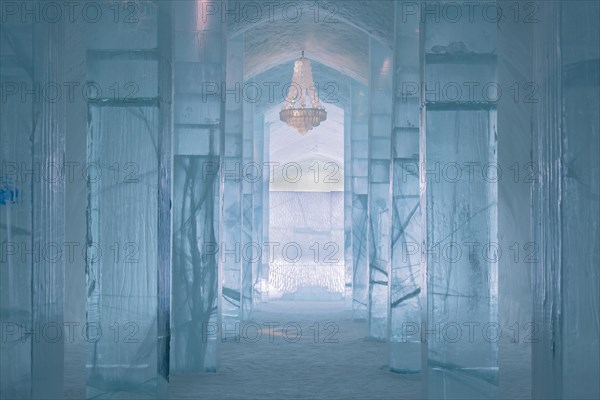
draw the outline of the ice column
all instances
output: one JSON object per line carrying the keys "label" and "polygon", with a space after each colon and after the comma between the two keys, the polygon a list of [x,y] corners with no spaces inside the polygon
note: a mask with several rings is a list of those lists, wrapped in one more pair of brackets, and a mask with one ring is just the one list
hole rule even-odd
{"label": "ice column", "polygon": [[[265,185],[264,180],[265,168],[263,168],[265,152],[264,123],[264,115],[256,112],[253,116],[253,161],[257,167],[257,177],[252,177],[252,203],[253,207],[252,224],[252,240],[253,246],[258,246],[252,249],[252,293],[251,298],[254,305],[260,302],[262,298],[261,278],[262,274],[263,252],[263,211],[264,191]],[[267,192],[268,190],[268,179],[267,181]]]}
{"label": "ice column", "polygon": [[353,265],[352,242],[352,199],[353,195],[352,188],[352,178],[351,167],[352,157],[351,146],[352,142],[351,135],[351,104],[344,111],[344,163],[345,167],[344,176],[344,258],[345,280],[345,288],[344,297],[346,306],[350,311],[352,308]]}
{"label": "ice column", "polygon": [[[62,398],[63,392],[64,366],[64,342],[62,336],[54,333],[52,326],[61,331],[63,326],[64,286],[64,260],[61,256],[55,260],[53,246],[64,242],[64,225],[65,217],[64,202],[65,188],[63,179],[48,179],[46,174],[43,179],[32,179],[32,256],[31,305],[32,309],[31,376],[31,398]],[[55,102],[44,99],[34,108],[36,116],[33,134],[33,160],[34,170],[39,167],[43,171],[49,171],[53,168],[64,165],[65,139],[65,98]],[[43,86],[64,82],[64,23],[55,23],[41,22],[34,25],[34,50],[35,58],[40,60],[33,65],[34,80]]]}
{"label": "ice column", "polygon": [[[242,268],[241,318],[245,320],[249,318],[252,310],[253,278],[253,261],[258,255],[253,245],[253,225],[254,221],[253,190],[253,185],[257,180],[263,178],[259,175],[260,169],[257,169],[253,163],[254,149],[254,104],[248,100],[257,93],[248,91],[242,90],[243,112],[243,160],[241,168],[242,186],[242,242],[241,246]],[[253,87],[250,82],[249,88]]]}
{"label": "ice column", "polygon": [[390,369],[395,372],[406,373],[419,372],[421,367],[421,351],[420,338],[421,316],[420,293],[421,289],[420,252],[422,227],[419,194],[419,158],[420,72],[418,17],[407,18],[399,5],[396,10],[395,37],[394,113],[392,147],[393,164],[392,169],[392,245],[390,285]]}
{"label": "ice column", "polygon": [[353,298],[352,310],[355,319],[366,319],[368,314],[368,260],[367,256],[368,186],[368,150],[369,146],[368,135],[368,119],[369,113],[368,92],[367,88],[356,81],[352,81],[350,115],[351,162],[352,196],[352,234],[353,290],[352,294]]}
{"label": "ice column", "polygon": [[[528,336],[532,329],[533,299],[531,275],[533,261],[530,255],[534,245],[532,235],[532,191],[534,184],[531,176],[532,158],[532,139],[530,134],[532,119],[532,109],[535,99],[531,95],[535,89],[531,65],[532,42],[531,37],[532,28],[537,25],[510,18],[503,18],[498,25],[498,85],[505,91],[498,102],[498,164],[505,171],[498,183],[498,244],[504,251],[498,262],[498,315],[503,334],[498,344],[499,362],[499,398],[515,398],[532,396],[531,384],[532,370],[531,358],[532,342]],[[515,99],[514,93],[520,94]]]}
{"label": "ice column", "polygon": [[[0,398],[31,398],[32,374],[32,335],[25,337],[20,327],[26,324],[29,328],[33,319],[32,298],[32,286],[33,256],[22,257],[20,249],[15,244],[20,243],[30,252],[33,242],[32,224],[33,212],[32,175],[23,180],[22,169],[33,171],[33,150],[30,137],[35,123],[32,119],[35,97],[30,95],[23,100],[20,95],[7,96],[0,104],[0,131],[0,163],[0,225],[7,227],[0,229],[1,256],[0,261],[0,318],[2,325],[3,339],[0,343]],[[13,39],[21,44],[21,48],[17,49],[10,46],[3,46],[1,50],[2,58],[16,60],[19,50],[32,61],[33,48],[32,25],[23,23],[18,17],[7,17],[2,26],[1,40],[5,41],[5,35],[12,35]],[[34,79],[32,62],[15,63],[13,68],[7,68],[8,62],[0,64],[0,77],[3,88],[11,85],[23,85],[31,89]]]}
{"label": "ice column", "polygon": [[600,228],[600,207],[599,198],[600,166],[598,157],[600,122],[598,113],[600,93],[599,62],[599,29],[596,21],[600,13],[598,2],[577,2],[562,5],[552,2],[535,2],[540,11],[539,23],[534,26],[533,78],[539,85],[539,101],[534,105],[533,138],[535,146],[534,165],[539,166],[539,182],[535,185],[534,200],[534,242],[539,246],[533,275],[535,327],[538,331],[533,344],[533,398],[591,399],[600,397],[600,387],[597,377],[600,370],[600,329],[598,308],[600,292],[599,268],[600,250],[598,239]]}
{"label": "ice column", "polygon": [[367,243],[369,263],[369,336],[378,339],[387,339],[388,335],[389,281],[391,246],[391,208],[390,179],[392,120],[392,90],[393,56],[392,51],[373,39],[370,39],[369,124],[369,181],[368,208],[369,218]]}
{"label": "ice column", "polygon": [[534,223],[534,239],[540,246],[536,267],[533,271],[534,309],[534,323],[540,330],[536,338],[538,342],[532,345],[532,358],[533,374],[532,378],[533,394],[536,398],[562,398],[561,330],[559,316],[561,301],[561,235],[560,212],[558,200],[561,196],[561,175],[560,164],[556,161],[561,159],[561,125],[556,123],[555,119],[560,118],[561,102],[561,65],[559,35],[554,34],[560,24],[560,4],[551,3],[541,8],[545,23],[539,24],[534,31],[532,65],[534,79],[540,82],[540,91],[544,94],[541,104],[534,106],[533,124],[534,158],[540,168],[539,183],[534,186],[533,205]]}
{"label": "ice column", "polygon": [[574,3],[563,4],[561,22],[563,87],[562,91],[564,116],[561,199],[563,231],[562,266],[562,338],[563,372],[562,397],[567,398],[591,399],[600,397],[600,383],[594,378],[600,376],[600,267],[600,165],[600,114],[600,28],[597,22],[600,17],[600,3],[579,1]]}
{"label": "ice column", "polygon": [[159,115],[159,131],[157,143],[158,164],[158,306],[157,328],[158,332],[158,373],[168,381],[170,372],[171,310],[172,296],[171,292],[172,262],[172,196],[173,134],[173,101],[172,44],[172,10],[170,6],[161,3],[158,7],[158,50],[159,64],[158,91],[160,104]]}
{"label": "ice column", "polygon": [[222,274],[221,280],[222,284],[221,312],[223,323],[223,338],[236,336],[236,325],[240,320],[242,268],[241,246],[242,242],[242,181],[241,177],[243,148],[243,105],[242,98],[243,72],[243,33],[227,41],[226,87],[223,95],[225,102],[224,138],[221,205],[220,240],[219,260]]}
{"label": "ice column", "polygon": [[203,2],[179,1],[173,3],[174,59],[174,121],[175,125],[174,150],[173,218],[172,333],[172,370],[179,372],[215,371],[217,364],[217,330],[219,322],[218,306],[219,298],[218,261],[221,145],[223,134],[224,108],[221,102],[221,83],[225,81],[225,31],[219,15],[208,15],[203,7],[207,4]]}
{"label": "ice column", "polygon": [[[153,2],[138,2],[139,18],[136,23],[116,22],[110,18],[88,24],[86,38],[88,53],[88,81],[94,82],[97,90],[89,101],[87,169],[89,186],[88,200],[87,285],[87,393],[89,397],[108,395],[114,392],[143,392],[163,397],[168,377],[169,287],[169,250],[164,246],[169,240],[169,160],[171,137],[170,119],[168,110],[171,100],[170,77],[170,27],[168,19],[158,22],[159,15],[168,15],[168,9],[162,10]],[[103,15],[110,15],[110,4],[102,4]]]}
{"label": "ice column", "polygon": [[260,281],[260,301],[268,301],[269,291],[268,292],[269,272],[270,266],[269,261],[271,257],[269,247],[265,244],[269,242],[269,226],[270,214],[269,210],[270,198],[270,182],[271,178],[270,174],[271,170],[270,165],[269,141],[270,135],[270,123],[264,123],[264,115],[261,126],[256,126],[259,128],[258,135],[262,131],[264,140],[263,143],[263,157],[262,180],[262,232],[261,266],[259,275],[255,278]]}
{"label": "ice column", "polygon": [[[458,22],[441,19],[435,10],[426,14],[423,45],[425,80],[425,124],[421,133],[421,161],[425,163],[421,172],[422,191],[427,196],[425,217],[426,235],[421,266],[427,277],[424,305],[427,311],[426,327],[421,329],[427,372],[424,397],[437,398],[496,398],[498,368],[497,345],[499,331],[497,321],[497,264],[500,253],[497,236],[497,183],[499,178],[496,161],[496,103],[499,93],[493,88],[496,80],[495,24],[477,17],[472,21],[466,18]],[[440,3],[431,3],[427,7],[439,7]],[[463,15],[469,15],[465,5],[462,10]],[[476,90],[465,90],[474,83]]]}
{"label": "ice column", "polygon": [[[52,102],[38,89],[64,85],[65,25],[61,22],[38,21],[33,25],[7,15],[2,24],[2,54],[3,62],[0,69],[4,97],[1,103],[0,168],[0,300],[2,332],[0,371],[0,398],[63,398],[64,364],[63,312],[64,262],[63,253],[65,240],[64,221],[65,180],[59,174],[65,160],[65,98],[60,96]],[[21,89],[11,96],[8,89],[19,84]]]}

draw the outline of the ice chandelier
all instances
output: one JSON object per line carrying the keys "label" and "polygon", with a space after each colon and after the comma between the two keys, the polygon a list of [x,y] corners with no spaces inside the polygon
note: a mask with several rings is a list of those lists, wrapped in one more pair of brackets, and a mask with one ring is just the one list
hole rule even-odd
{"label": "ice chandelier", "polygon": [[286,123],[297,130],[302,135],[304,135],[322,122],[326,120],[327,112],[320,103],[315,89],[310,61],[304,57],[304,50],[301,57],[295,61],[293,76],[284,104],[280,112],[280,120]]}

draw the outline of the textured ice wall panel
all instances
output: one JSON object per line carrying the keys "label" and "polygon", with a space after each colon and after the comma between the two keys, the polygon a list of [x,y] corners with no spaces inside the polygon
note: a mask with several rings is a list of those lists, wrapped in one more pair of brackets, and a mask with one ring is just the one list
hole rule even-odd
{"label": "textured ice wall panel", "polygon": [[[478,14],[455,22],[441,17],[444,3],[434,2],[428,6],[438,7],[438,12],[426,13],[424,33],[426,99],[425,147],[420,149],[423,157],[426,201],[426,237],[424,250],[427,284],[422,301],[427,301],[427,332],[421,332],[427,343],[424,348],[428,365],[427,397],[435,398],[496,398],[498,366],[497,355],[497,340],[490,340],[497,326],[497,264],[499,251],[497,244],[497,178],[493,175],[496,158],[496,121],[493,90],[485,91],[484,86],[495,83],[496,43],[497,24]],[[472,93],[465,89],[465,82],[474,82],[476,88]],[[473,175],[467,172],[468,165],[480,166]],[[462,13],[468,13],[468,5],[459,5]],[[481,99],[489,104],[475,106]],[[493,169],[484,169],[491,163]],[[467,334],[472,327],[474,335]],[[493,7],[495,2],[485,2]]]}
{"label": "textured ice wall panel", "polygon": [[[234,329],[235,323],[239,322],[241,315],[242,269],[243,261],[241,252],[243,207],[241,166],[243,161],[243,103],[240,98],[230,94],[226,94],[225,101],[224,139],[223,158],[222,211],[220,224],[221,246],[220,254],[222,291],[221,310],[223,322],[229,329]],[[231,88],[243,82],[243,59],[244,35],[239,36],[227,42],[227,57],[226,80],[227,86]]]}
{"label": "textured ice wall panel", "polygon": [[276,244],[273,248],[269,277],[270,296],[303,299],[333,299],[340,300],[344,294],[344,276],[343,227],[343,192],[278,192],[270,192],[270,217],[269,240]]}
{"label": "textured ice wall panel", "polygon": [[[263,245],[261,255],[260,277],[256,278],[260,280],[260,288],[261,300],[266,301],[269,297],[268,283],[269,275],[269,262],[271,259],[269,248],[263,244],[270,241],[270,194],[270,183],[271,179],[269,169],[263,170],[262,181],[262,226],[263,228],[261,237]],[[259,128],[263,133],[262,159],[264,164],[270,162],[270,148],[269,144],[270,138],[270,125],[265,124],[264,116],[262,122]]]}
{"label": "textured ice wall panel", "polygon": [[[263,255],[259,249],[263,249],[263,234],[264,230],[263,217],[264,210],[263,205],[264,177],[262,174],[256,181],[252,183],[252,201],[253,205],[252,226],[252,242],[259,247],[252,250],[252,302],[255,304],[262,300],[262,281],[261,277],[262,273]],[[263,114],[255,114],[253,117],[253,161],[262,167],[264,161],[265,142],[264,133],[264,118]]]}
{"label": "textured ice wall panel", "polygon": [[[425,52],[436,54],[463,54],[476,53],[480,54],[493,53],[496,48],[496,36],[497,26],[496,19],[491,15],[497,7],[494,0],[485,0],[477,4],[479,10],[484,9],[490,12],[489,16],[478,12],[473,12],[473,5],[468,3],[456,3],[446,4],[442,1],[430,2],[423,5],[424,14],[428,27],[425,31]],[[454,9],[457,5],[459,9],[455,13]],[[456,15],[463,16],[458,18],[453,17]]]}
{"label": "textured ice wall panel", "polygon": [[274,294],[279,294],[285,298],[293,298],[299,300],[309,300],[313,301],[322,300],[340,300],[341,296],[344,292],[344,271],[343,266],[336,264],[331,265],[297,264],[288,264],[272,263],[270,267],[269,283],[271,290]]}
{"label": "textured ice wall panel", "polygon": [[[597,110],[600,93],[597,82],[595,86],[580,86],[576,83],[564,90],[566,110],[565,122],[567,131],[571,133],[567,139],[567,152],[564,157],[569,172],[564,177],[563,210],[563,297],[563,388],[565,398],[598,398],[600,394],[599,384],[592,384],[600,373],[600,326],[599,322],[600,286],[599,268],[600,262],[600,231],[599,221],[600,215],[598,198],[591,197],[593,193],[600,193],[599,187],[600,177],[598,162],[598,153],[594,150],[599,148],[600,127]],[[580,115],[595,115],[591,118],[581,118]]]}
{"label": "textured ice wall panel", "polygon": [[390,176],[392,137],[392,107],[393,53],[371,38],[370,47],[370,80],[369,85],[370,97],[369,133],[368,137],[369,143],[369,216],[368,235],[369,239],[367,243],[369,263],[369,336],[380,339],[386,339],[388,335],[389,281],[391,246],[391,209]]}
{"label": "textured ice wall panel", "polygon": [[[343,223],[343,209],[339,206],[344,204],[341,201],[342,192],[300,192],[296,195],[292,192],[282,192],[279,194],[276,192],[271,192],[270,216],[272,228],[285,230],[290,226],[300,233],[305,233],[309,238],[312,233],[317,234],[323,234],[329,236],[331,229],[340,229]],[[293,239],[293,233],[289,232],[288,239]]]}
{"label": "textured ice wall panel", "polygon": [[420,94],[418,90],[420,59],[419,22],[418,18],[406,18],[401,7],[396,7],[396,22],[394,60],[394,129],[392,135],[392,218],[390,285],[390,369],[395,372],[404,373],[413,373],[421,371],[421,339],[418,331],[421,324],[421,252],[422,226],[420,204],[419,155],[419,142]]}
{"label": "textured ice wall panel", "polygon": [[368,227],[368,176],[369,170],[368,166],[369,148],[368,134],[369,130],[369,92],[365,86],[352,81],[351,88],[350,128],[351,144],[351,163],[349,167],[352,181],[352,208],[351,212],[352,224],[352,256],[353,268],[352,277],[353,281],[352,300],[353,315],[355,319],[366,319],[368,314],[368,250],[367,245],[368,237],[367,233]]}
{"label": "textured ice wall panel", "polygon": [[345,276],[345,292],[344,292],[346,307],[351,310],[352,306],[353,267],[352,238],[352,183],[351,172],[352,154],[351,147],[352,143],[351,132],[351,126],[352,122],[351,113],[348,107],[344,112],[344,203],[344,254]]}
{"label": "textured ice wall panel", "polygon": [[352,210],[353,230],[353,261],[354,265],[353,276],[353,311],[355,319],[366,319],[368,306],[368,264],[367,250],[368,196],[365,194],[353,194]]}
{"label": "textured ice wall panel", "polygon": [[[90,27],[86,35],[86,47],[91,50],[118,50],[141,49],[156,49],[158,45],[158,30],[157,23],[159,8],[156,3],[149,1],[136,1],[135,3],[119,4],[104,2],[95,3],[89,7],[89,16],[86,20]],[[99,18],[93,15],[97,10]],[[138,78],[132,82],[139,82]]]}
{"label": "textured ice wall panel", "polygon": [[[428,333],[429,396],[447,398],[494,397],[497,389],[497,341],[493,341],[497,317],[497,247],[492,246],[497,243],[496,198],[496,183],[491,182],[481,174],[474,174],[472,178],[457,179],[436,172],[453,163],[474,162],[482,165],[495,162],[496,137],[494,111],[428,111],[427,116],[426,184],[427,188],[427,246],[426,250],[428,274],[428,314],[427,326],[433,333]],[[475,327],[473,337],[464,333],[470,325]],[[468,246],[475,246],[471,252]],[[458,337],[459,328],[463,333]]]}
{"label": "textured ice wall panel", "polygon": [[173,210],[173,230],[172,327],[172,366],[172,370],[178,372],[196,372],[216,369],[216,339],[208,328],[218,323],[217,307],[218,297],[218,272],[217,249],[209,246],[217,246],[218,228],[218,174],[205,174],[202,169],[202,165],[219,165],[219,156],[175,156],[174,163]]}
{"label": "textured ice wall panel", "polygon": [[596,2],[576,2],[562,8],[563,93],[564,121],[562,193],[562,235],[563,239],[562,260],[562,311],[563,397],[573,399],[600,398],[600,384],[597,378],[600,374],[600,243],[600,156],[598,152],[600,145],[600,52],[600,29],[597,22],[600,17],[600,4]]}
{"label": "textured ice wall panel", "polygon": [[110,166],[119,165],[129,173],[120,175],[91,175],[88,211],[88,226],[87,323],[99,330],[90,329],[89,335],[92,339],[87,346],[88,396],[114,391],[140,391],[155,390],[157,383],[157,345],[158,269],[157,260],[158,238],[157,234],[158,216],[158,166],[157,141],[158,109],[154,107],[92,107],[88,140],[88,162],[108,172]]}
{"label": "textured ice wall panel", "polygon": [[241,245],[242,261],[242,267],[241,318],[244,320],[249,319],[252,308],[253,280],[252,276],[253,262],[258,255],[252,242],[254,217],[253,216],[254,211],[253,200],[253,182],[262,178],[254,172],[252,167],[254,152],[254,123],[253,119],[254,111],[254,104],[245,101],[243,105],[243,152],[242,175],[242,241]]}
{"label": "textured ice wall panel", "polygon": [[[66,121],[64,98],[60,96],[47,102],[35,88],[61,85],[64,81],[64,24],[39,22],[34,25],[3,16],[0,38],[0,56],[3,61],[0,69],[3,97],[0,107],[1,116],[0,181],[0,318],[2,325],[0,376],[0,396],[10,398],[60,398],[64,396],[64,341],[54,333],[64,325],[64,260],[61,256],[65,239],[64,230],[64,179],[58,174],[64,162]],[[22,85],[13,96],[9,94],[9,85]]]}
{"label": "textured ice wall panel", "polygon": [[[175,128],[174,144],[176,153],[174,166],[173,201],[173,236],[172,319],[173,339],[171,344],[173,371],[184,373],[193,373],[217,370],[217,335],[210,335],[220,322],[217,308],[221,301],[221,291],[219,254],[222,195],[220,179],[223,159],[225,106],[221,101],[221,95],[208,94],[207,83],[213,83],[219,86],[225,82],[226,44],[224,32],[220,17],[216,15],[209,16],[200,12],[200,3],[192,1],[170,2],[173,20],[173,116]],[[238,129],[242,128],[242,119],[235,119]],[[240,196],[234,198],[239,204]]]}
{"label": "textured ice wall panel", "polygon": [[[31,303],[32,299],[31,286],[33,256],[23,256],[19,249],[32,250],[32,233],[31,229],[32,204],[31,178],[24,177],[20,172],[25,169],[33,171],[32,148],[29,136],[32,129],[32,97],[28,96],[26,102],[22,102],[20,96],[7,96],[7,100],[0,103],[0,131],[0,164],[0,256],[0,318],[5,336],[0,343],[0,377],[0,398],[26,398],[30,396],[31,384],[31,336],[22,337],[19,326],[22,324],[31,325],[32,315]],[[24,70],[19,75],[8,77],[4,68],[0,68],[3,83],[8,81],[32,85]],[[4,55],[10,47],[2,45],[0,50]],[[3,28],[13,32],[13,27],[4,24]],[[19,39],[23,40],[23,34],[18,34]],[[0,40],[5,40],[2,33]]]}
{"label": "textured ice wall panel", "polygon": [[252,215],[253,211],[252,204],[252,194],[243,194],[242,203],[242,219],[242,237],[241,250],[242,262],[241,291],[242,311],[241,318],[246,320],[249,316],[252,308],[252,261],[257,257],[253,253],[254,248],[252,242]]}
{"label": "textured ice wall panel", "polygon": [[[64,274],[65,262],[63,258],[56,259],[47,255],[41,255],[40,259],[33,262],[32,287],[32,323],[44,327],[55,324],[60,327],[64,321]],[[65,208],[65,179],[39,179],[32,183],[33,206],[32,225],[34,245],[47,246],[65,241],[65,225],[67,214]],[[34,110],[37,117],[33,134],[33,162],[42,166],[62,166],[65,162],[66,100],[62,96],[57,102],[43,101]],[[32,342],[32,390],[31,394],[33,398],[59,398],[64,396],[64,340],[52,340],[46,336]],[[34,50],[39,63],[34,70],[34,80],[44,85],[64,82],[64,66],[65,38],[64,25],[59,23],[42,23],[34,25]]]}
{"label": "textured ice wall panel", "polygon": [[426,69],[425,83],[426,91],[426,100],[434,102],[467,102],[496,101],[503,95],[509,95],[509,89],[505,88],[506,93],[502,93],[502,88],[497,89],[494,66],[496,61],[494,56],[480,58],[481,63],[472,63],[474,56],[458,58],[451,63],[439,61],[447,61],[446,57],[437,57],[430,55],[428,59],[429,64]]}
{"label": "textured ice wall panel", "polygon": [[397,372],[419,372],[421,362],[421,339],[419,333],[421,318],[420,294],[421,290],[421,271],[420,267],[421,255],[420,249],[422,232],[419,193],[418,159],[395,159],[394,164],[393,196],[392,258],[390,289],[390,330],[391,354],[390,365],[391,369]]}

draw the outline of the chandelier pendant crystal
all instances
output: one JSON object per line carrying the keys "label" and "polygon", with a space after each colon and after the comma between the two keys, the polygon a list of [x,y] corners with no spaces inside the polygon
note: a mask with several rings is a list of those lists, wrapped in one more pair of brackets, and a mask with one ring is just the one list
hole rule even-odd
{"label": "chandelier pendant crystal", "polygon": [[320,125],[320,123],[326,120],[327,114],[326,110],[320,103],[317,94],[313,79],[311,65],[309,59],[305,58],[303,50],[301,58],[295,61],[293,76],[284,104],[280,112],[280,120],[297,130],[301,135],[305,135],[307,132]]}

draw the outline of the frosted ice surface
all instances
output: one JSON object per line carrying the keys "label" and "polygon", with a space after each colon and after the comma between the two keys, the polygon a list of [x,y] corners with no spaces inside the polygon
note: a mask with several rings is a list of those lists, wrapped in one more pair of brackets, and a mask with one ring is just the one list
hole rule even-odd
{"label": "frosted ice surface", "polygon": [[[98,328],[97,333],[90,329],[89,336],[93,338],[87,344],[88,394],[91,395],[120,388],[141,391],[157,386],[158,356],[157,351],[158,267],[157,263],[158,189],[157,120],[158,116],[157,107],[92,107],[89,137],[88,162],[105,170],[116,163],[124,166],[128,163],[138,170],[131,180],[96,179],[90,186],[88,259],[87,288],[87,323]],[[118,333],[125,332],[127,339],[117,340],[109,333],[109,326]]]}
{"label": "frosted ice surface", "polygon": [[274,192],[270,193],[270,212],[269,241],[276,244],[273,249],[269,272],[269,297],[283,297],[290,298],[301,297],[310,299],[309,293],[320,298],[341,300],[344,294],[345,280],[343,244],[343,192]]}

